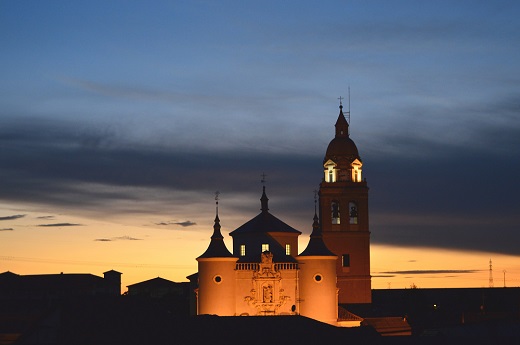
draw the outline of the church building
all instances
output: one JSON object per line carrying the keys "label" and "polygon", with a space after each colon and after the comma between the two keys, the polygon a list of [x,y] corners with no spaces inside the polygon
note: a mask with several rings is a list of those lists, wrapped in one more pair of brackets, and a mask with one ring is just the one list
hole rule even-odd
{"label": "church building", "polygon": [[329,145],[323,162],[324,178],[320,185],[319,200],[315,200],[315,211],[309,243],[303,251],[298,254],[298,237],[302,234],[270,213],[265,186],[261,197],[261,213],[230,233],[233,239],[232,254],[225,245],[218,213],[218,201],[212,236],[207,250],[198,257],[198,280],[196,308],[197,315],[214,314],[221,316],[286,315],[300,315],[338,326],[338,303],[371,303],[368,215],[368,188],[365,180],[361,179],[362,163],[355,144],[349,137],[349,125],[344,115],[340,103],[340,111],[336,126],[336,135]]}

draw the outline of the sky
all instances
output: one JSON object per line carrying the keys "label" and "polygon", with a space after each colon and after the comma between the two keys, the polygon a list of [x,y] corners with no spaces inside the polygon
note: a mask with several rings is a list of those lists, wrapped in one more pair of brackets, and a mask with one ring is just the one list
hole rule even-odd
{"label": "sky", "polygon": [[227,234],[260,212],[261,174],[265,173],[271,213],[302,232],[299,251],[304,249],[313,226],[314,191],[322,180],[324,153],[334,134],[340,95],[346,107],[350,88],[350,132],[363,160],[363,173],[370,188],[371,271],[373,288],[489,287],[491,258],[494,286],[520,286],[520,53],[520,4],[516,1],[200,1],[59,1],[0,0],[0,270],[21,274],[88,273],[99,275],[113,268],[123,273],[123,287],[158,276],[180,282],[197,270],[196,258],[207,248],[215,214],[215,191],[220,191],[219,214],[228,249],[232,240]]}

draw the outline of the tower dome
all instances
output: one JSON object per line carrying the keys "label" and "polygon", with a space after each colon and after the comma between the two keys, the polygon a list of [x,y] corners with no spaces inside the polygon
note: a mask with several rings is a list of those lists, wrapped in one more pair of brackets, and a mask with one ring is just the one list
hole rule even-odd
{"label": "tower dome", "polygon": [[362,182],[361,174],[363,165],[356,146],[354,142],[349,136],[349,125],[343,113],[343,107],[340,102],[340,112],[335,125],[335,136],[329,144],[323,161],[324,171],[324,181],[328,183],[343,182]]}
{"label": "tower dome", "polygon": [[324,163],[330,160],[337,162],[343,160],[347,160],[349,164],[356,159],[361,160],[359,156],[358,150],[353,140],[349,136],[349,125],[342,111],[343,107],[344,106],[340,105],[340,112],[337,121],[335,125],[336,131],[335,138],[332,139],[327,148],[324,160]]}

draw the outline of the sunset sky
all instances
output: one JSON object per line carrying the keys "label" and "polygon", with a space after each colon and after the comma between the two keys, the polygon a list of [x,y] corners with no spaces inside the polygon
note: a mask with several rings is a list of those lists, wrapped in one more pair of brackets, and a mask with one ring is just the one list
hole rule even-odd
{"label": "sunset sky", "polygon": [[127,285],[158,276],[180,282],[197,270],[196,259],[209,244],[215,212],[214,192],[221,191],[219,213],[228,249],[232,248],[229,233],[260,212],[261,174],[265,172],[271,213],[302,232],[299,251],[304,249],[311,231],[314,208],[313,192],[321,183],[323,155],[334,134],[340,96],[347,97],[351,89],[351,136],[358,146],[369,187],[373,288],[438,287],[481,287],[489,285],[489,259],[493,261],[494,286],[520,286],[520,2],[516,1],[138,1],[50,1],[0,0],[0,273],[8,270],[19,274],[88,273],[99,275],[113,268],[123,273],[123,292]]}

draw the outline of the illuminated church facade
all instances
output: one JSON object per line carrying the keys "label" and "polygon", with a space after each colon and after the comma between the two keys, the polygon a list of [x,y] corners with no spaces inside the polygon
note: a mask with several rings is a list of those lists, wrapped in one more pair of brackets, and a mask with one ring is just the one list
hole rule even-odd
{"label": "illuminated church facade", "polygon": [[302,234],[270,213],[265,187],[261,197],[261,213],[230,233],[233,240],[232,253],[227,249],[221,231],[218,207],[210,243],[206,251],[198,257],[198,281],[196,307],[197,315],[212,314],[223,316],[284,315],[301,315],[334,325],[338,325],[338,303],[370,303],[371,299],[368,218],[368,190],[366,181],[361,178],[362,164],[356,146],[349,136],[349,125],[340,106],[340,112],[336,125],[336,135],[329,145],[323,162],[324,174],[319,193],[319,206],[315,208],[313,227],[307,247],[298,255],[298,237]]}

